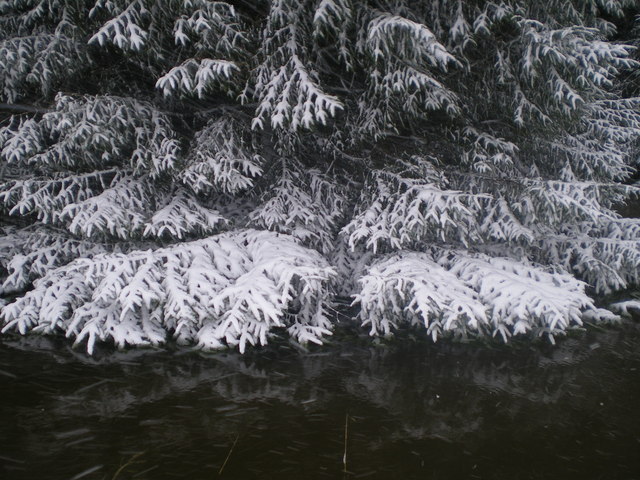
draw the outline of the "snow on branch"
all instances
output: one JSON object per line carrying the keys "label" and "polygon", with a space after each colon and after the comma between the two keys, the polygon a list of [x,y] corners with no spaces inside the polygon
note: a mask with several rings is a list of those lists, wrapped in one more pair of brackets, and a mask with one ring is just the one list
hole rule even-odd
{"label": "snow on branch", "polygon": [[359,290],[358,279],[364,275],[368,266],[371,264],[376,255],[372,252],[367,250],[362,246],[358,246],[355,250],[350,249],[347,241],[342,234],[339,234],[334,249],[328,253],[328,259],[332,265],[336,268],[338,275],[338,279],[336,283],[336,294],[347,297],[351,296]]}
{"label": "snow on branch", "polygon": [[24,96],[33,88],[38,89],[42,95],[49,95],[58,84],[62,80],[84,69],[91,63],[85,47],[82,43],[75,39],[59,34],[51,34],[42,33],[30,35],[0,39],[0,98],[10,103]]}
{"label": "snow on branch", "polygon": [[353,55],[349,43],[350,41],[348,33],[349,27],[352,25],[354,13],[354,7],[351,0],[321,0],[315,11],[313,19],[313,35],[314,39],[329,42],[337,41],[338,58],[342,61],[348,70],[353,70]]}
{"label": "snow on branch", "polygon": [[129,50],[138,51],[142,49],[146,41],[149,34],[143,27],[148,20],[149,16],[149,12],[146,7],[144,0],[136,0],[125,3],[125,7],[121,9],[117,6],[119,2],[115,2],[103,0],[99,0],[90,12],[92,16],[105,7],[114,17],[105,23],[89,40],[88,44],[96,44],[103,46],[109,42],[124,50]]}
{"label": "snow on branch", "polygon": [[303,166],[292,159],[283,159],[281,169],[272,186],[263,193],[260,205],[250,213],[251,223],[262,228],[289,234],[303,242],[325,253],[333,250],[338,221],[342,217],[346,199],[341,187],[335,180],[316,170],[304,170]]}
{"label": "snow on branch", "polygon": [[400,16],[383,13],[377,16],[369,23],[367,40],[369,48],[375,60],[385,62],[399,55],[415,64],[427,64],[446,71],[449,65],[459,65],[458,60],[448,52],[445,46],[438,42],[434,34],[424,25]]}
{"label": "snow on branch", "polygon": [[364,189],[360,202],[359,211],[342,232],[348,236],[349,245],[353,248],[362,241],[375,252],[382,246],[398,249],[421,244],[432,241],[456,241],[466,244],[470,241],[480,239],[480,228],[478,221],[486,203],[491,200],[491,195],[470,193],[446,189],[447,179],[436,170],[430,162],[415,158],[423,164],[417,169],[413,165],[409,170],[397,173],[387,170],[377,170],[372,173],[370,180]]}
{"label": "snow on branch", "polygon": [[57,174],[50,177],[36,177],[10,181],[0,185],[0,201],[10,214],[24,216],[34,213],[43,224],[55,224],[60,222],[61,212],[67,204],[85,200],[101,192],[122,175],[115,168],[78,175],[66,173]]}
{"label": "snow on branch", "polygon": [[615,312],[619,313],[621,316],[630,317],[638,317],[640,314],[640,300],[636,299],[631,300],[616,302],[608,306],[608,308]]}
{"label": "snow on branch", "polygon": [[526,116],[548,122],[553,114],[569,116],[582,111],[584,105],[601,99],[613,85],[613,81],[621,71],[635,67],[636,63],[631,57],[632,47],[599,39],[601,35],[598,29],[577,25],[553,29],[539,21],[520,17],[516,23],[520,31],[521,51],[503,65],[512,65],[512,79],[518,82],[515,88],[517,102],[514,117],[517,124],[524,125]]}
{"label": "snow on branch", "polygon": [[[35,25],[45,20],[51,13],[42,2],[19,0],[6,0],[0,3],[0,33],[0,38],[4,38],[11,35],[9,32],[22,33],[31,31]],[[57,7],[56,3],[54,0],[53,4]]]}
{"label": "snow on branch", "polygon": [[176,239],[182,239],[193,234],[205,236],[210,235],[219,229],[221,224],[227,221],[215,210],[211,210],[205,207],[193,196],[184,189],[179,189],[167,198],[167,204],[154,213],[150,220],[146,223],[143,235],[149,237]]}
{"label": "snow on branch", "polygon": [[64,265],[77,258],[107,252],[113,249],[111,245],[102,244],[75,239],[61,232],[43,227],[29,227],[24,229],[4,228],[0,237],[0,265],[7,273],[0,288],[0,294],[9,294],[23,291],[30,283],[46,274],[49,270]]}
{"label": "snow on branch", "polygon": [[470,164],[473,170],[479,173],[486,173],[494,175],[507,175],[516,173],[515,167],[519,151],[519,147],[515,144],[502,138],[493,135],[485,131],[481,131],[474,127],[468,126],[462,130],[462,137],[470,143],[470,147],[465,153],[463,159],[465,163]]}
{"label": "snow on branch", "polygon": [[163,76],[159,78],[156,84],[156,88],[160,89],[165,97],[176,95],[196,95],[200,98],[204,98],[206,93],[216,88],[227,86],[227,94],[233,94],[234,90],[231,81],[234,73],[239,70],[238,66],[233,62],[225,60],[202,59],[203,60],[188,59],[180,65],[173,68]]}
{"label": "snow on branch", "polygon": [[582,326],[581,313],[586,310],[595,310],[592,300],[585,293],[586,284],[563,272],[546,271],[541,267],[530,265],[525,262],[501,257],[493,258],[481,255],[469,255],[464,252],[445,252],[439,259],[439,263],[449,270],[480,295],[480,300],[489,307],[491,328],[490,332],[493,336],[500,335],[506,341],[509,336],[531,332],[539,336],[547,334],[553,342],[553,335],[562,334],[572,326]]}
{"label": "snow on branch", "polygon": [[599,39],[600,34],[597,29],[580,26],[573,26],[557,29],[551,29],[536,20],[522,19],[518,22],[522,32],[522,37],[526,50],[520,65],[525,78],[531,79],[545,72],[548,76],[547,81],[554,91],[554,99],[568,108],[574,109],[577,101],[581,101],[573,90],[571,83],[583,88],[588,87],[598,88],[610,86],[616,74],[622,69],[635,67],[636,62],[630,58],[630,52],[634,49],[628,45],[611,43]]}
{"label": "snow on branch", "polygon": [[449,43],[455,50],[461,52],[465,50],[467,46],[475,44],[472,33],[472,26],[465,17],[463,6],[463,2],[459,1],[456,8],[455,17],[448,31]]}
{"label": "snow on branch", "polygon": [[551,165],[544,165],[548,172],[564,181],[571,182],[578,180],[607,183],[625,181],[632,175],[633,169],[631,168],[637,147],[636,143],[640,137],[640,99],[636,98],[616,99],[607,97],[584,104],[581,109],[580,116],[559,134],[546,138],[540,138],[536,146],[557,160]]}
{"label": "snow on branch", "polygon": [[529,223],[536,223],[557,227],[578,221],[589,221],[598,222],[615,218],[615,214],[606,208],[607,204],[607,199],[603,192],[609,189],[624,189],[623,185],[604,185],[592,182],[530,181],[519,203],[512,207]]}
{"label": "snow on branch", "polygon": [[268,232],[248,230],[224,234],[195,242],[178,244],[168,248],[119,254],[106,254],[77,260],[65,266],[50,271],[34,283],[34,289],[2,309],[3,331],[15,330],[23,334],[29,331],[44,333],[62,331],[80,343],[86,341],[88,353],[93,353],[95,342],[112,340],[117,346],[159,344],[164,342],[168,333],[183,342],[193,343],[208,349],[236,345],[243,353],[248,343],[265,345],[275,328],[285,328],[296,341],[321,343],[322,336],[330,334],[331,324],[325,312],[329,294],[329,284],[336,273],[318,253],[300,246],[290,237]]}
{"label": "snow on branch", "polygon": [[186,160],[186,164],[181,173],[183,183],[198,193],[209,193],[217,191],[234,194],[252,187],[254,183],[254,179],[262,174],[263,158],[252,149],[246,129],[243,124],[232,119],[223,117],[211,121],[201,130],[196,134]]}
{"label": "snow on branch", "polygon": [[467,286],[454,275],[437,264],[426,254],[414,252],[404,252],[399,254],[384,257],[373,264],[359,281],[362,286],[360,291],[354,296],[354,300],[361,308],[359,316],[365,326],[370,325],[370,335],[389,334],[398,327],[398,322],[405,321],[412,325],[423,325],[434,341],[447,332],[462,334],[472,331],[478,331],[481,325],[489,324],[486,308],[475,291]]}
{"label": "snow on branch", "polygon": [[68,228],[71,233],[88,238],[109,234],[122,239],[129,239],[139,234],[144,226],[145,222],[145,217],[149,215],[149,211],[153,204],[151,199],[153,194],[150,188],[149,180],[143,177],[138,178],[123,176],[101,193],[81,201],[76,201],[65,206],[60,215],[61,220],[68,222]]}
{"label": "snow on branch", "polygon": [[638,139],[640,135],[640,97],[631,97],[633,98],[610,99],[605,99],[592,102],[587,107],[590,115],[586,117],[585,129],[592,134],[598,133],[602,134],[609,140],[623,145]]}
{"label": "snow on branch", "polygon": [[213,55],[237,58],[243,58],[247,56],[246,49],[250,39],[240,22],[235,8],[230,4],[225,2],[202,0],[188,0],[180,3],[182,7],[180,16],[174,23],[173,32],[176,45],[187,46],[193,43],[198,51],[206,51]]}
{"label": "snow on branch", "polygon": [[[629,149],[623,144],[612,141],[602,141],[602,137],[606,132],[588,132],[575,135],[567,134],[559,138],[553,139],[549,144],[550,153],[560,159],[566,159],[565,172],[562,172],[562,180],[569,181],[580,179],[595,181],[625,180],[631,172],[628,162]],[[583,117],[582,122],[591,123],[588,118]]]}
{"label": "snow on branch", "polygon": [[350,0],[321,0],[316,8],[313,19],[314,36],[318,37],[322,36],[327,32],[337,32],[347,23],[352,19],[353,13],[353,6]]}
{"label": "snow on branch", "polygon": [[374,86],[375,91],[384,98],[391,98],[398,96],[398,103],[400,108],[407,113],[417,115],[421,111],[429,111],[442,110],[453,116],[460,113],[457,96],[430,73],[407,65],[397,65],[393,68],[390,68],[380,79],[374,78],[377,82]]}
{"label": "snow on branch", "polygon": [[[330,117],[334,117],[338,110],[343,109],[343,105],[338,98],[325,92],[321,86],[318,73],[313,69],[303,35],[305,27],[303,5],[295,0],[280,0],[272,3],[263,35],[265,39],[260,52],[262,62],[255,71],[252,96],[259,102],[252,123],[252,128],[261,129],[269,125],[275,129],[297,132],[301,130],[308,130],[317,125],[325,125]],[[244,89],[243,98],[248,97],[248,89]]]}
{"label": "snow on branch", "polygon": [[94,96],[76,97],[60,94],[56,98],[54,110],[44,114],[40,120],[25,120],[15,127],[9,126],[2,130],[0,137],[5,139],[1,146],[0,157],[8,162],[52,169],[81,168],[102,168],[113,164],[128,166],[141,173],[150,173],[153,177],[173,168],[178,159],[180,148],[175,132],[168,118],[159,112],[149,103],[124,97],[108,96]]}
{"label": "snow on branch", "polygon": [[[91,11],[91,19],[105,15],[109,18],[91,38],[88,43],[102,46],[112,44],[125,51],[137,52],[137,58],[132,59],[152,75],[157,75],[158,70],[167,72],[158,79],[156,86],[167,96],[177,94],[191,95],[196,93],[201,99],[206,91],[221,87],[233,94],[237,89],[230,80],[233,73],[237,73],[239,64],[249,57],[250,36],[244,27],[234,7],[230,3],[205,0],[189,0],[185,1],[165,0],[108,1],[100,0]],[[166,52],[177,44],[177,58]],[[176,61],[182,64],[175,66]],[[152,68],[152,63],[158,64]]]}
{"label": "snow on branch", "polygon": [[560,234],[546,236],[541,239],[540,256],[542,261],[562,266],[566,271],[571,271],[590,285],[599,294],[609,294],[617,290],[622,290],[634,285],[640,285],[640,220],[620,218],[593,222],[584,222],[566,226]]}
{"label": "snow on branch", "polygon": [[533,244],[536,238],[536,232],[528,226],[523,224],[504,197],[498,196],[488,210],[482,222],[480,229],[488,238],[499,242],[516,243],[516,244],[529,245]]}
{"label": "snow on branch", "polygon": [[362,290],[353,297],[361,307],[360,317],[364,325],[370,325],[372,335],[390,333],[401,321],[424,326],[434,341],[446,334],[462,336],[475,335],[500,335],[504,341],[514,335],[530,333],[540,336],[546,334],[552,342],[554,336],[563,333],[572,326],[582,326],[582,312],[596,310],[591,300],[585,293],[586,284],[565,273],[556,273],[509,258],[495,258],[467,252],[434,249],[432,253],[402,252],[382,258],[373,264],[360,280]]}
{"label": "snow on branch", "polygon": [[264,128],[266,121],[274,129],[288,127],[292,130],[309,129],[318,124],[325,125],[329,117],[334,117],[337,111],[344,107],[337,97],[327,94],[321,89],[316,74],[305,66],[297,54],[294,54],[270,76],[268,71],[264,70],[260,73],[255,88],[259,101],[255,116],[252,123],[253,128]]}
{"label": "snow on branch", "polygon": [[442,111],[452,116],[460,115],[459,100],[456,94],[442,82],[442,72],[446,72],[449,66],[460,66],[460,62],[439,42],[434,34],[427,26],[397,15],[385,13],[375,13],[367,25],[366,40],[362,40],[363,54],[372,61],[367,81],[367,90],[361,99],[358,123],[359,130],[375,139],[380,138],[390,131],[398,131],[399,126],[409,124],[413,119],[424,118],[425,114],[434,111]]}

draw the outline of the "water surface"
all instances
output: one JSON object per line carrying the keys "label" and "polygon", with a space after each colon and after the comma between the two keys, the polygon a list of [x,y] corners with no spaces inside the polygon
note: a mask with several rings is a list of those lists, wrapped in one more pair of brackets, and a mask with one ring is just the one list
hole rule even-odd
{"label": "water surface", "polygon": [[[161,350],[101,351],[93,358],[71,348],[63,339],[3,337],[0,349],[0,479],[312,479],[319,478],[422,479],[640,479],[640,325],[630,321],[616,328],[573,333],[553,347],[544,343],[531,344],[429,343],[406,334],[390,343],[373,344],[371,340],[352,335],[306,353],[285,342],[241,356],[232,352],[205,354],[173,347]],[[344,473],[346,423],[346,469]]]}

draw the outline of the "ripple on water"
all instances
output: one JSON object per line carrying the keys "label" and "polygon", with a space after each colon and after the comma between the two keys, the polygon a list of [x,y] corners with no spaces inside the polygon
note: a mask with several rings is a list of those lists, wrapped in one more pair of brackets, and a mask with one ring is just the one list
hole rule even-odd
{"label": "ripple on water", "polygon": [[640,369],[640,326],[631,322],[615,329],[577,333],[559,341],[553,348],[543,344],[432,344],[414,340],[369,347],[347,340],[304,354],[282,343],[244,356],[231,352],[204,354],[180,349],[104,352],[92,358],[69,348],[65,342],[38,337],[3,340],[0,347],[0,476],[4,479],[63,478],[112,479],[117,472],[119,478],[235,478],[239,479],[360,478],[535,479],[640,478],[639,433]]}

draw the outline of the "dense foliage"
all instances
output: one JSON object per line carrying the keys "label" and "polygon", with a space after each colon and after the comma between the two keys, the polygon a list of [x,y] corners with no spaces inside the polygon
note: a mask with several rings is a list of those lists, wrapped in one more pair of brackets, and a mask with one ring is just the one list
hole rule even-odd
{"label": "dense foliage", "polygon": [[635,286],[640,282],[640,220],[621,217],[617,209],[640,191],[631,179],[639,163],[640,107],[637,53],[639,4],[636,0],[469,1],[453,0],[281,0],[227,3],[204,0],[0,0],[0,94],[4,108],[22,113],[5,117],[0,132],[0,203],[4,211],[4,235],[0,240],[0,265],[6,275],[0,293],[20,296],[2,309],[3,331],[62,331],[79,342],[112,339],[117,345],[160,343],[169,335],[207,348],[265,343],[275,327],[284,327],[298,342],[319,341],[333,329],[328,309],[336,295],[351,295],[372,335],[390,333],[403,322],[424,326],[434,340],[445,335],[556,335],[584,321],[615,320],[616,314],[597,308],[591,297]]}

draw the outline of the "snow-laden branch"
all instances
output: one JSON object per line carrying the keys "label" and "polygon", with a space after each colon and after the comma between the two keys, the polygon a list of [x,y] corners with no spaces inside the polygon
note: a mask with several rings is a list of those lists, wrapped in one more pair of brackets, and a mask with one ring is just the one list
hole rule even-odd
{"label": "snow-laden branch", "polygon": [[400,126],[409,126],[413,120],[423,119],[435,111],[441,111],[450,116],[456,116],[461,113],[459,99],[455,92],[442,81],[442,75],[451,66],[461,66],[459,60],[454,57],[425,24],[397,15],[375,11],[370,15],[365,29],[361,32],[362,38],[357,45],[367,61],[369,73],[366,79],[366,90],[360,101],[357,124],[359,130],[368,136],[378,139],[390,132],[397,132]]}
{"label": "snow-laden branch", "polygon": [[456,190],[451,190],[446,187],[446,179],[426,161],[421,174],[418,170],[396,173],[386,170],[373,172],[369,185],[365,187],[360,201],[361,209],[343,229],[343,233],[348,235],[349,244],[353,249],[357,243],[363,242],[375,252],[381,247],[388,246],[395,250],[409,246],[420,246],[432,241],[457,241],[466,244],[471,241],[480,239],[480,227],[477,221],[486,203],[492,196],[484,194],[474,194]]}
{"label": "snow-laden branch", "polygon": [[124,172],[119,172],[115,169],[107,169],[79,175],[67,174],[61,174],[55,175],[51,178],[39,177],[10,181],[0,185],[0,201],[7,210],[10,215],[23,216],[35,213],[40,221],[46,224],[54,224],[59,222],[62,210],[69,204],[85,200],[109,187],[113,181],[119,179]]}
{"label": "snow-laden branch", "polygon": [[448,331],[464,334],[470,331],[476,331],[489,323],[485,305],[481,303],[476,292],[459,280],[457,276],[437,264],[426,254],[414,252],[405,252],[380,259],[373,264],[359,281],[361,288],[354,298],[361,308],[359,315],[365,326],[370,325],[370,335],[389,334],[397,327],[399,322],[407,321],[413,325],[423,325],[434,340]]}
{"label": "snow-laden branch", "polygon": [[349,31],[352,26],[355,10],[351,0],[321,0],[316,9],[313,18],[313,36],[316,41],[337,42],[338,57],[343,63],[348,70],[352,70],[354,66],[354,56],[350,44]]}
{"label": "snow-laden branch", "polygon": [[234,62],[223,60],[201,59],[203,60],[188,59],[180,65],[173,68],[159,79],[156,83],[156,88],[160,89],[165,97],[176,95],[195,95],[200,98],[203,98],[207,92],[217,87],[225,86],[229,87],[227,92],[232,92],[230,85],[234,72],[240,70]]}
{"label": "snow-laden branch", "polygon": [[116,6],[117,2],[111,2],[99,1],[92,10],[93,16],[102,8],[106,8],[115,16],[104,24],[89,40],[88,44],[96,44],[103,46],[108,43],[112,43],[120,49],[138,51],[144,47],[149,33],[142,27],[150,15],[146,7],[144,0],[135,0],[131,2],[127,2],[126,6],[120,11]]}
{"label": "snow-laden branch", "polygon": [[85,47],[79,40],[60,34],[53,34],[42,33],[3,39],[0,34],[0,98],[10,103],[26,95],[30,88],[34,88],[44,95],[49,95],[66,78],[85,69],[91,62]]}
{"label": "snow-laden branch", "polygon": [[239,21],[239,17],[233,5],[225,2],[202,0],[189,0],[177,3],[183,8],[178,10],[179,16],[174,22],[173,32],[176,45],[186,46],[193,44],[197,50],[209,52],[217,56],[232,57],[243,57],[247,55],[245,49],[249,41],[249,36]]}
{"label": "snow-laden branch", "polygon": [[148,179],[142,178],[123,177],[98,195],[66,205],[60,214],[61,220],[68,223],[68,228],[71,233],[87,238],[109,234],[122,239],[128,239],[139,234],[144,227],[145,219],[153,205],[151,200],[152,192],[150,188]]}
{"label": "snow-laden branch", "polygon": [[[252,124],[253,129],[262,129],[270,125],[275,130],[296,132],[311,129],[317,125],[326,125],[329,118],[335,116],[338,110],[342,110],[345,106],[337,97],[326,92],[321,83],[308,54],[309,48],[304,42],[303,34],[305,18],[302,4],[293,0],[280,0],[272,3],[263,34],[265,40],[260,51],[261,64],[255,69],[251,95],[258,103]],[[249,92],[248,87],[242,97],[246,99]]]}
{"label": "snow-laden branch", "polygon": [[221,216],[219,212],[205,207],[192,195],[183,189],[179,189],[167,197],[167,204],[154,213],[150,220],[146,223],[143,235],[147,237],[151,237],[175,239],[182,239],[193,234],[205,236],[210,235],[219,229],[221,224],[226,222],[225,218]]}
{"label": "snow-laden branch", "polygon": [[235,194],[253,186],[256,177],[262,176],[262,166],[264,159],[254,151],[248,138],[248,130],[243,124],[232,119],[223,117],[211,121],[195,135],[191,148],[187,155],[186,164],[181,173],[183,183],[198,193],[209,193],[217,191],[226,193]]}
{"label": "snow-laden branch", "polygon": [[345,195],[340,185],[334,180],[316,170],[305,171],[302,165],[292,159],[283,159],[283,164],[274,185],[261,195],[261,203],[249,214],[252,224],[262,228],[289,234],[308,245],[318,249],[325,254],[333,250],[334,242],[338,223],[342,216],[346,201]]}
{"label": "snow-laden branch", "polygon": [[[114,250],[114,245],[96,243],[77,239],[60,232],[43,227],[33,227],[25,229],[3,228],[0,240],[0,266],[7,271],[7,276],[0,287],[0,294],[9,294],[23,291],[30,283],[46,274],[49,270],[64,265],[77,258],[108,252]],[[115,248],[124,248],[124,244]]]}
{"label": "snow-laden branch", "polygon": [[317,124],[325,125],[330,117],[334,117],[343,106],[338,98],[323,91],[317,81],[316,74],[305,66],[298,55],[294,54],[272,74],[265,72],[260,75],[255,88],[260,102],[252,124],[253,128],[264,128],[267,122],[273,129],[288,126],[294,131],[301,129],[309,129]]}
{"label": "snow-laden branch", "polygon": [[619,218],[598,222],[584,222],[566,226],[560,234],[546,236],[541,239],[539,256],[541,261],[559,265],[568,271],[572,271],[601,294],[609,294],[617,290],[627,289],[631,286],[640,284],[640,221],[636,219]]}
{"label": "snow-laden branch", "polygon": [[55,110],[45,113],[39,121],[29,119],[22,122],[16,127],[9,126],[0,130],[0,137],[5,139],[0,152],[0,157],[11,163],[35,166],[39,168],[100,168],[114,164],[128,166],[141,173],[150,173],[153,177],[173,168],[177,161],[180,151],[179,142],[168,118],[153,107],[150,103],[125,97],[109,96],[94,96],[76,97],[60,94],[56,97]]}
{"label": "snow-laden branch", "polygon": [[300,246],[290,237],[273,233],[248,230],[224,234],[195,242],[178,244],[168,248],[119,254],[106,254],[77,260],[65,266],[50,271],[34,283],[34,289],[2,309],[3,331],[15,330],[23,334],[31,331],[43,333],[61,331],[76,339],[76,343],[87,342],[87,350],[92,353],[96,342],[111,340],[118,346],[160,344],[170,334],[182,342],[195,343],[207,349],[236,345],[243,352],[248,344],[265,344],[276,328],[286,329],[296,341],[321,343],[321,337],[330,334],[332,325],[325,312],[329,296],[329,284],[336,273],[319,254]]}
{"label": "snow-laden branch", "polygon": [[445,70],[451,65],[459,65],[458,60],[447,51],[446,47],[441,44],[427,26],[397,15],[393,15],[386,13],[381,13],[369,23],[367,40],[369,49],[376,61],[386,62],[400,53],[405,58],[417,64],[424,63]]}
{"label": "snow-laden branch", "polygon": [[500,257],[494,258],[462,251],[435,250],[431,253],[403,252],[382,258],[374,263],[359,281],[362,286],[354,298],[361,307],[360,317],[364,324],[370,326],[372,335],[389,333],[404,321],[412,325],[423,325],[434,341],[444,335],[499,335],[505,340],[514,335],[529,333],[548,336],[550,340],[573,326],[582,326],[581,314],[587,310],[594,318],[599,312],[585,292],[586,284],[565,273],[556,273],[509,258]]}

